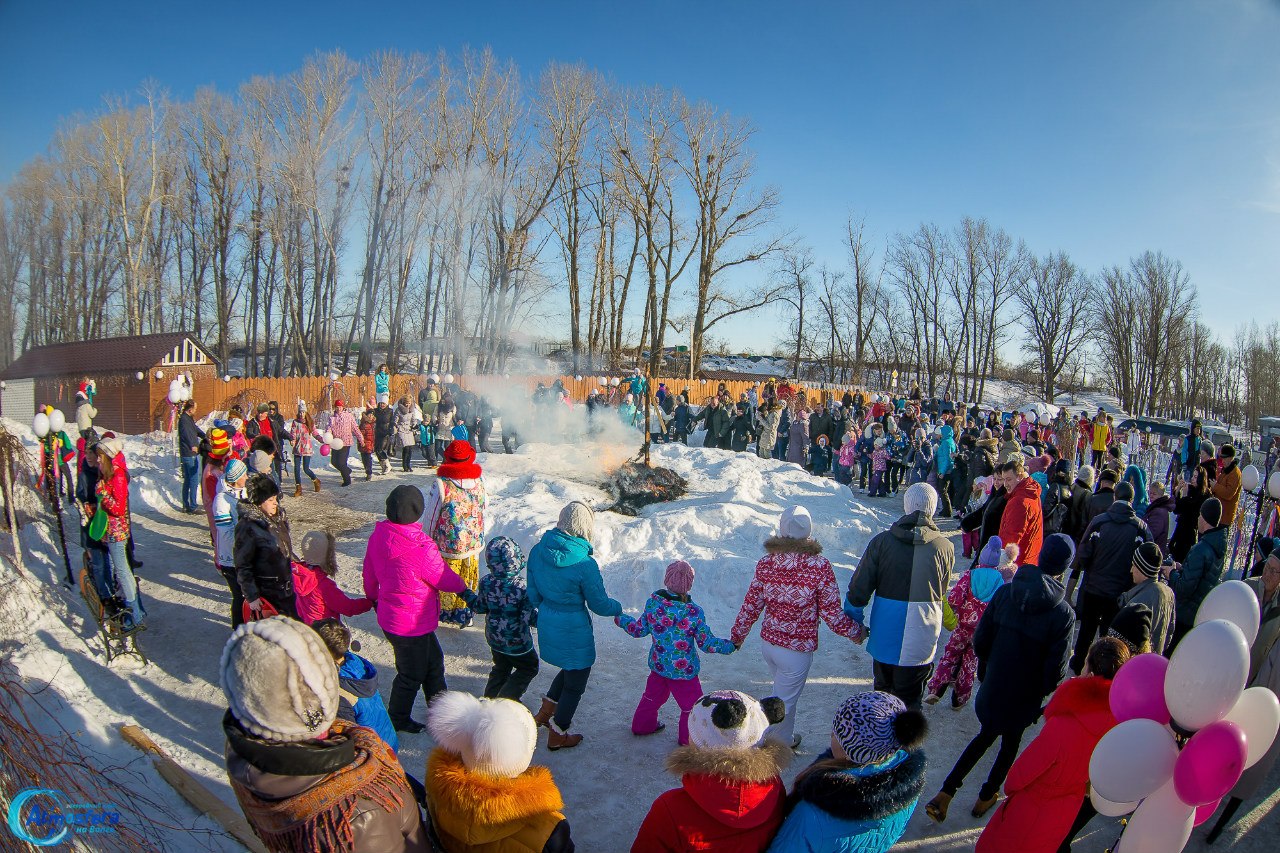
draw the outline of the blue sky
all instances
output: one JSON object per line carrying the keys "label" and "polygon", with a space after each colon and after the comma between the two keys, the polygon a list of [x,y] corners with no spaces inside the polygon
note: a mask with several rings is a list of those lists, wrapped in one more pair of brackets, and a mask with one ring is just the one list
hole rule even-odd
{"label": "blue sky", "polygon": [[[344,2],[39,2],[0,1],[0,182],[44,148],[61,117],[98,108],[105,94],[132,91],[145,78],[157,79],[179,98],[210,82],[229,91],[253,74],[286,73],[317,49],[341,48],[357,59],[385,47],[426,51],[488,45],[532,75],[551,59],[589,64],[624,84],[666,84],[754,121],[760,178],[782,191],[781,219],[832,266],[842,265],[841,232],[848,211],[863,215],[875,239],[931,221],[950,228],[966,215],[985,217],[1041,254],[1063,249],[1089,271],[1120,263],[1146,249],[1161,250],[1182,260],[1202,295],[1203,319],[1224,334],[1242,322],[1280,318],[1280,1],[1222,0],[1215,2],[821,2]],[[719,329],[741,348],[768,349],[778,318],[768,314]]]}

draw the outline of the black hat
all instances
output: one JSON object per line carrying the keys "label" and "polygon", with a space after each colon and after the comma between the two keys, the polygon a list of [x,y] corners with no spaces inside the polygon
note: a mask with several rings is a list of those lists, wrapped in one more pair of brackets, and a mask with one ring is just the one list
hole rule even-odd
{"label": "black hat", "polygon": [[1163,557],[1160,547],[1153,542],[1143,542],[1134,553],[1134,565],[1148,578],[1155,578],[1159,573]]}
{"label": "black hat", "polygon": [[1099,483],[1105,482],[1116,483],[1118,479],[1118,473],[1113,469],[1108,468],[1101,471],[1098,475],[1098,479]]}
{"label": "black hat", "polygon": [[1150,648],[1152,624],[1152,609],[1145,604],[1131,603],[1119,611],[1112,621],[1106,636],[1116,637],[1126,643],[1132,653],[1136,654]]}
{"label": "black hat", "polygon": [[421,491],[418,487],[409,485],[400,485],[391,491],[386,500],[386,514],[389,521],[396,524],[408,524],[415,523],[420,520],[424,512],[424,499]]}
{"label": "black hat", "polygon": [[1200,516],[1212,527],[1218,527],[1223,522],[1223,507],[1221,501],[1215,497],[1209,497],[1202,505],[1200,511]]}
{"label": "black hat", "polygon": [[255,473],[248,478],[246,489],[246,494],[249,502],[259,507],[271,498],[280,495],[280,488],[271,477],[265,474]]}
{"label": "black hat", "polygon": [[1068,567],[1074,557],[1075,549],[1073,541],[1066,535],[1059,533],[1044,538],[1038,559],[1038,568],[1044,573],[1055,577],[1061,575]]}

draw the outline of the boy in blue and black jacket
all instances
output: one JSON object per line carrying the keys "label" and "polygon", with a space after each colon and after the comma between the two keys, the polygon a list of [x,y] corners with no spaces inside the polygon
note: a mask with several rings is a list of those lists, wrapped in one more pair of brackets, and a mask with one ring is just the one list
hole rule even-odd
{"label": "boy in blue and black jacket", "polygon": [[337,618],[327,618],[315,621],[311,627],[319,634],[329,650],[338,669],[339,683],[339,706],[338,717],[371,729],[394,750],[398,752],[398,737],[378,688],[378,671],[371,662],[350,650],[352,643],[350,630]]}
{"label": "boy in blue and black jacket", "polygon": [[496,537],[487,544],[486,557],[489,573],[479,581],[477,592],[467,591],[461,596],[476,614],[486,614],[486,637],[491,649],[493,664],[484,692],[485,698],[501,698],[519,701],[539,669],[539,660],[530,629],[536,626],[537,611],[528,598],[525,575],[527,566],[526,556],[515,541],[507,537]]}

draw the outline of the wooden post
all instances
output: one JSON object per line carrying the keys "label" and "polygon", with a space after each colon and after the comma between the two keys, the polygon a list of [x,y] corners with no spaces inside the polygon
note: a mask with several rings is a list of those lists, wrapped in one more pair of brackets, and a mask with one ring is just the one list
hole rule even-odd
{"label": "wooden post", "polygon": [[243,845],[254,853],[268,853],[267,849],[253,831],[245,819],[214,794],[191,774],[176,763],[139,727],[131,725],[122,725],[119,729],[124,740],[139,750],[152,756],[153,763],[159,773],[186,801],[200,812],[211,818]]}
{"label": "wooden post", "polygon": [[[14,562],[20,574],[25,574],[21,548],[19,540],[19,532],[16,512],[14,504],[15,498],[12,477],[12,468],[13,460],[5,457],[0,463],[0,467],[3,467],[3,475],[2,484],[5,504],[6,518],[12,538],[14,553]],[[4,432],[4,428],[0,425],[0,432]]]}

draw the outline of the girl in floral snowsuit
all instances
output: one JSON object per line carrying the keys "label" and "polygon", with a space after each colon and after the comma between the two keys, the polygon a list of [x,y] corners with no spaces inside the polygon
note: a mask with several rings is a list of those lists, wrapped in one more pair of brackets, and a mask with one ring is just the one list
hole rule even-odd
{"label": "girl in floral snowsuit", "polygon": [[539,660],[530,629],[537,623],[537,611],[528,598],[525,574],[527,569],[526,557],[518,543],[507,537],[497,537],[489,541],[486,550],[486,560],[489,572],[479,583],[478,592],[464,591],[462,597],[475,614],[487,614],[486,638],[491,649],[493,664],[484,692],[485,698],[501,698],[519,701],[539,669]]}
{"label": "girl in floral snowsuit", "polygon": [[676,561],[667,567],[664,582],[665,588],[652,593],[639,620],[622,613],[613,620],[633,637],[652,636],[652,646],[648,661],[650,673],[646,687],[633,717],[632,730],[635,735],[653,734],[664,729],[665,725],[658,722],[658,711],[672,695],[680,709],[678,743],[683,746],[688,743],[688,715],[703,694],[699,678],[700,663],[697,648],[709,654],[730,654],[736,649],[731,641],[714,637],[706,624],[704,611],[692,601],[689,594],[694,580],[694,570],[686,561]]}
{"label": "girl in floral snowsuit", "polygon": [[929,693],[925,700],[928,704],[937,704],[949,685],[953,685],[952,705],[955,710],[963,707],[971,697],[977,672],[977,657],[973,647],[974,633],[988,603],[1000,586],[1012,579],[1019,548],[1015,542],[1005,547],[998,536],[992,536],[984,547],[975,567],[965,572],[946,597],[949,613],[943,614],[951,633],[943,654],[928,685]]}

